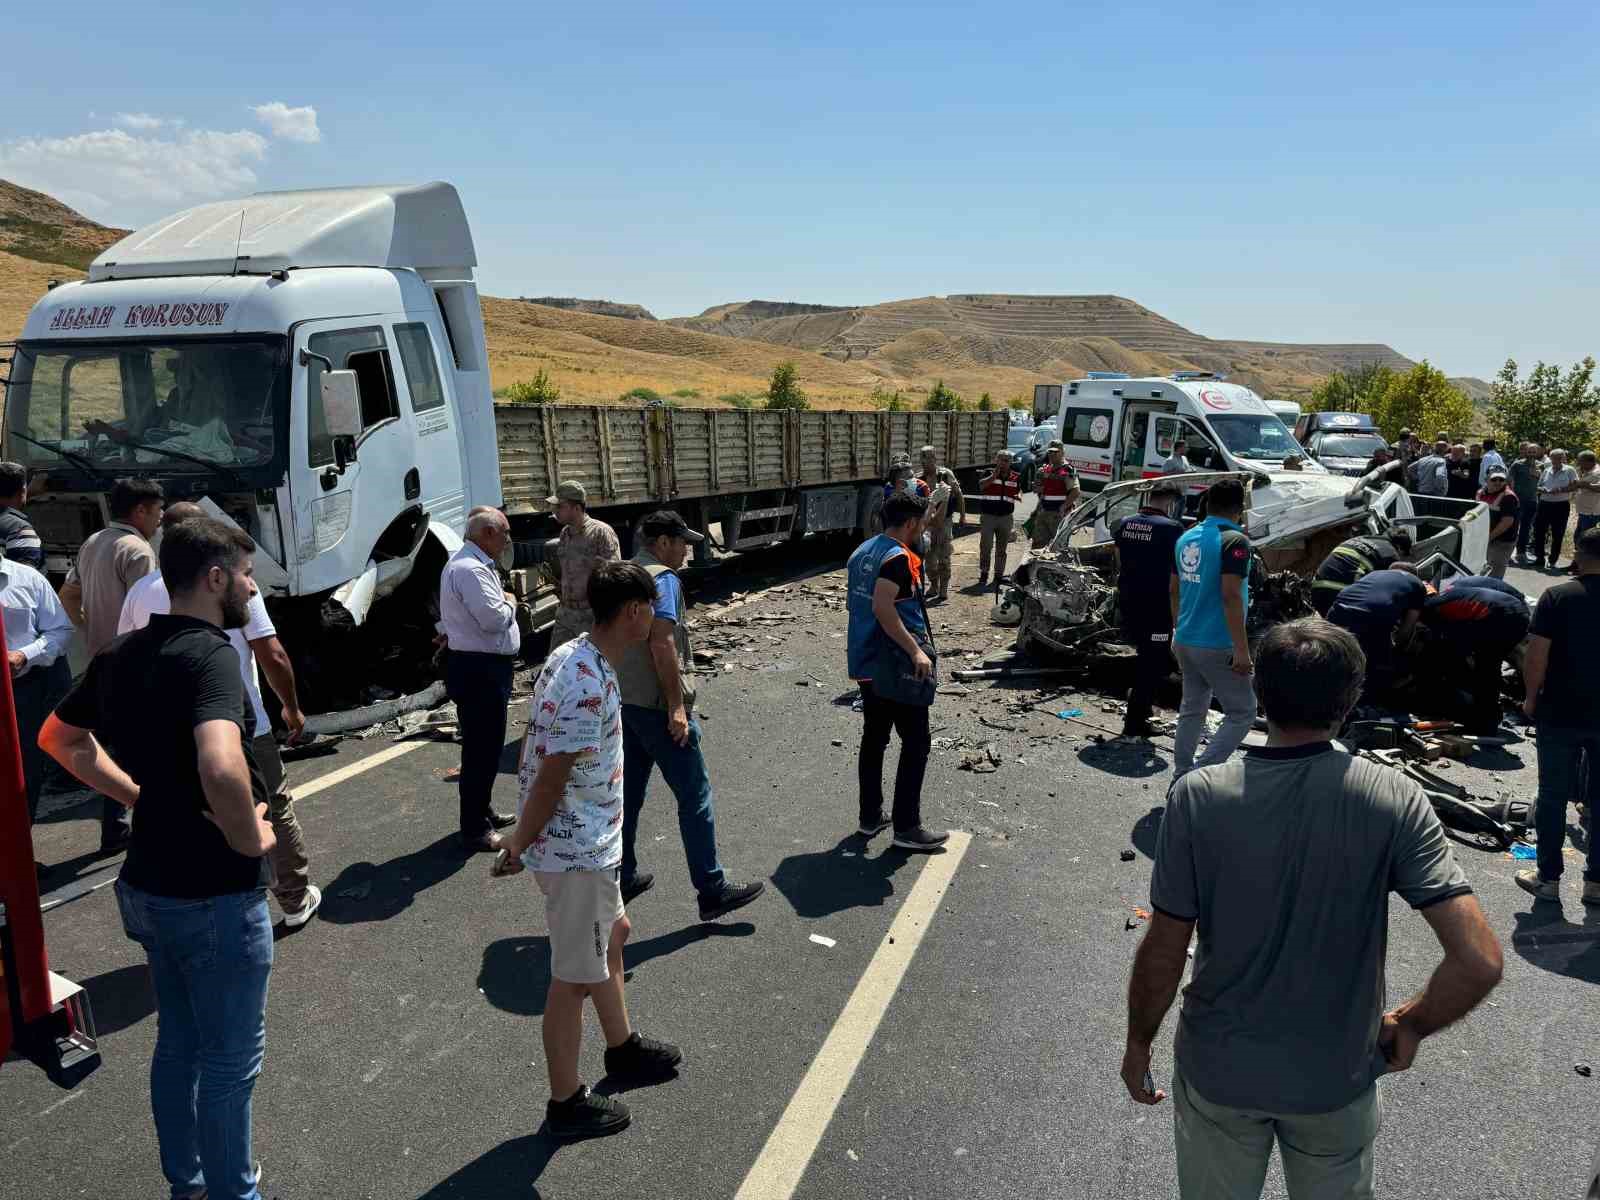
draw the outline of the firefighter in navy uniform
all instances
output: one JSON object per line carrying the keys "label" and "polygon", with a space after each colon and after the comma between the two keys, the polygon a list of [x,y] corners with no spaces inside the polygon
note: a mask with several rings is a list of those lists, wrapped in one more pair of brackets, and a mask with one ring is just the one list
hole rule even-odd
{"label": "firefighter in navy uniform", "polygon": [[1342,590],[1375,571],[1391,569],[1396,562],[1409,560],[1414,545],[1411,531],[1400,526],[1380,535],[1362,535],[1350,538],[1333,549],[1317,570],[1312,586],[1312,604],[1318,614],[1326,618]]}
{"label": "firefighter in navy uniform", "polygon": [[1150,724],[1156,691],[1172,671],[1171,642],[1174,619],[1170,584],[1175,568],[1175,546],[1184,526],[1170,514],[1183,511],[1184,489],[1180,483],[1161,481],[1151,490],[1137,514],[1115,520],[1111,532],[1118,563],[1119,610],[1124,637],[1136,648],[1138,656],[1122,732],[1123,737],[1149,737],[1153,731]]}

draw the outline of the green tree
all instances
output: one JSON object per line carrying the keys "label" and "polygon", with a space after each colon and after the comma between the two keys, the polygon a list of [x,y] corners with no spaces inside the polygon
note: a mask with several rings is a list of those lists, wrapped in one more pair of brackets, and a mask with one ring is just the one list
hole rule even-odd
{"label": "green tree", "polygon": [[1509,358],[1493,384],[1489,415],[1496,430],[1505,433],[1508,445],[1524,441],[1535,441],[1572,450],[1592,447],[1600,435],[1600,419],[1596,410],[1600,403],[1600,387],[1594,386],[1595,360],[1590,356],[1563,373],[1555,366],[1538,362],[1525,379],[1519,379],[1517,364]]}
{"label": "green tree", "polygon": [[964,407],[964,400],[960,395],[947,387],[941,377],[930,392],[924,407],[929,411],[961,411]]}
{"label": "green tree", "polygon": [[775,367],[769,383],[766,404],[767,409],[786,409],[803,410],[810,407],[805,395],[798,384],[795,364],[791,360],[779,364]]}
{"label": "green tree", "polygon": [[978,411],[988,412],[993,410],[993,402],[990,393],[986,391],[981,396],[978,402],[977,407]]}
{"label": "green tree", "polygon": [[509,403],[521,405],[541,405],[559,403],[561,391],[559,386],[550,380],[546,372],[541,368],[532,380],[525,380],[514,383],[501,390],[500,396]]}
{"label": "green tree", "polygon": [[1473,425],[1476,415],[1471,399],[1450,383],[1443,373],[1424,361],[1402,375],[1393,376],[1373,413],[1386,437],[1394,439],[1401,428],[1408,428],[1427,439],[1433,431],[1448,430],[1460,437]]}
{"label": "green tree", "polygon": [[1391,369],[1376,363],[1367,363],[1348,373],[1336,371],[1318,384],[1311,394],[1306,407],[1309,412],[1364,412],[1376,415],[1377,409],[1396,375]]}

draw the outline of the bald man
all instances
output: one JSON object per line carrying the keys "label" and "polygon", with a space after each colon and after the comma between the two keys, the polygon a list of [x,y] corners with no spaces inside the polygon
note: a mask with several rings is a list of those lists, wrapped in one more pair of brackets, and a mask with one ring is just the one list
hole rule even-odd
{"label": "bald man", "polygon": [[467,521],[464,546],[451,557],[442,572],[440,590],[440,626],[447,643],[446,690],[456,705],[462,744],[460,779],[460,837],[468,852],[497,851],[501,840],[495,831],[514,824],[514,816],[493,812],[490,798],[505,740],[513,667],[520,643],[513,595],[503,589],[495,563],[510,543],[509,521],[496,509],[475,509]]}

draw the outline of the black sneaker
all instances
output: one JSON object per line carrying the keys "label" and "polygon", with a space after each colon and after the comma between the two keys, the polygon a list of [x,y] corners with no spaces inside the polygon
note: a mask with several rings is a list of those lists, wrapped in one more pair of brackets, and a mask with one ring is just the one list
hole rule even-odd
{"label": "black sneaker", "polygon": [[509,828],[515,825],[518,819],[515,815],[491,811],[489,815],[490,824],[494,830],[499,830]]}
{"label": "black sneaker", "polygon": [[627,1127],[631,1120],[631,1114],[625,1104],[613,1097],[597,1095],[586,1085],[580,1085],[578,1091],[565,1101],[559,1102],[552,1100],[547,1103],[547,1124],[550,1134],[559,1140],[572,1141],[605,1136],[619,1132]]}
{"label": "black sneaker", "polygon": [[701,895],[699,899],[699,914],[702,921],[712,921],[747,905],[765,891],[765,884],[760,881],[741,884],[728,881],[715,893]]}
{"label": "black sneaker", "polygon": [[858,832],[861,836],[870,838],[890,827],[892,822],[885,818],[879,817],[873,820],[861,822],[858,827]]}
{"label": "black sneaker", "polygon": [[653,886],[655,881],[653,873],[647,872],[638,872],[634,876],[622,880],[620,884],[621,895],[625,904],[631,902],[637,897],[650,890]]}
{"label": "black sneaker", "polygon": [[635,1031],[627,1041],[616,1047],[606,1049],[604,1058],[607,1077],[618,1082],[643,1084],[664,1081],[675,1077],[682,1058],[681,1050],[675,1045],[642,1037]]}
{"label": "black sneaker", "polygon": [[937,834],[919,826],[903,832],[896,832],[891,843],[896,848],[914,852],[931,853],[941,850],[949,838],[948,832]]}

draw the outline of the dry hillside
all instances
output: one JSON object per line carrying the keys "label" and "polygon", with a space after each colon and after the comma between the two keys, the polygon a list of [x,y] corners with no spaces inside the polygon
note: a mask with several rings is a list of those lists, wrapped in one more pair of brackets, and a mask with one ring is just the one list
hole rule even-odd
{"label": "dry hillside", "polygon": [[[1101,369],[1143,374],[1195,368],[1220,371],[1271,396],[1299,397],[1330,373],[1375,360],[1403,370],[1411,361],[1384,345],[1296,345],[1207,339],[1123,297],[963,294],[853,307],[758,300],[720,305],[694,317],[658,321],[640,306],[609,301],[545,297],[534,300],[484,299],[484,314],[496,389],[546,373],[568,403],[614,402],[633,388],[648,388],[688,405],[717,403],[720,397],[760,395],[778,362],[794,360],[802,387],[818,402],[852,407],[870,404],[872,393],[901,391],[912,405],[939,380],[971,399],[989,392],[997,404],[1031,405],[1033,386]],[[49,278],[76,279],[93,256],[124,234],[88,220],[49,196],[0,180],[0,339],[14,338]],[[1476,398],[1487,390],[1479,380],[1457,380]]]}
{"label": "dry hillside", "polygon": [[128,231],[109,228],[89,220],[48,195],[0,179],[0,251],[41,262],[66,265],[82,269],[102,250],[122,237]]}

